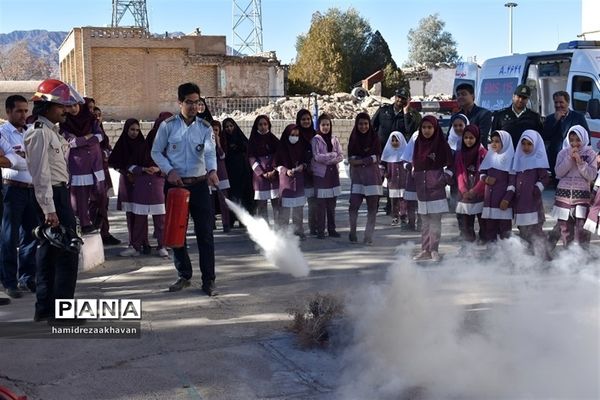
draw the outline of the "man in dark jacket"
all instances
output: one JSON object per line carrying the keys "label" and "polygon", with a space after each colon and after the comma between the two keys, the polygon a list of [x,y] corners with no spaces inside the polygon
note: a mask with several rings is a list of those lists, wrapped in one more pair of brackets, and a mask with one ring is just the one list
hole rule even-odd
{"label": "man in dark jacket", "polygon": [[472,85],[468,83],[462,83],[456,87],[456,100],[461,109],[457,112],[465,115],[468,119],[470,124],[475,125],[479,128],[481,140],[481,144],[487,147],[489,134],[492,123],[492,112],[476,105],[474,101],[474,89]]}
{"label": "man in dark jacket", "polygon": [[408,141],[414,132],[418,129],[421,119],[421,114],[410,108],[409,104],[410,100],[410,93],[406,88],[402,88],[395,91],[395,100],[393,104],[386,104],[380,107],[373,117],[372,120],[373,129],[377,132],[381,142],[382,148],[384,148],[392,131],[400,131]]}
{"label": "man in dark jacket", "polygon": [[546,116],[543,129],[542,136],[545,142],[551,171],[553,176],[557,155],[562,148],[563,141],[572,126],[580,125],[590,132],[584,115],[569,109],[570,97],[566,91],[558,91],[553,94],[555,113]]}
{"label": "man in dark jacket", "polygon": [[493,116],[492,126],[491,131],[502,130],[509,132],[512,138],[514,147],[516,148],[521,135],[525,130],[531,129],[536,131],[541,134],[543,130],[543,126],[539,114],[525,107],[531,95],[531,90],[525,83],[517,86],[512,99],[512,106],[496,111]]}

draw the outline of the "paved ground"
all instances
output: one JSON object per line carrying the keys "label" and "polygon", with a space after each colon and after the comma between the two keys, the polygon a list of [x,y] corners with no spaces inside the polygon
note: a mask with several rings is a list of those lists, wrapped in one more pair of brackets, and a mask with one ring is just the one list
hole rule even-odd
{"label": "paved ground", "polygon": [[[0,339],[0,384],[32,399],[324,399],[342,398],[339,388],[346,362],[342,354],[344,339],[339,337],[338,344],[327,349],[307,350],[300,348],[286,329],[290,320],[286,311],[289,307],[300,304],[316,292],[338,294],[343,299],[371,284],[382,285],[399,244],[420,241],[417,233],[404,233],[389,225],[390,219],[380,212],[374,246],[352,245],[347,240],[347,190],[338,202],[337,218],[343,238],[320,240],[310,238],[300,245],[312,269],[309,277],[296,279],[279,273],[268,265],[244,232],[237,228],[227,235],[217,231],[215,238],[219,296],[210,299],[202,294],[197,273],[191,288],[178,293],[164,291],[176,277],[172,263],[153,256],[125,259],[116,256],[123,247],[107,248],[105,265],[79,275],[77,294],[79,298],[140,298],[143,303],[142,339],[99,340],[83,339]],[[0,309],[0,321],[26,321],[32,318],[34,297],[28,295]],[[444,218],[442,252],[449,255],[457,250],[455,221],[452,215]],[[112,232],[123,241],[126,236],[123,214],[111,212]],[[192,261],[197,272],[197,250],[192,246]],[[417,247],[408,245],[401,252],[410,252]],[[364,224],[365,214],[363,209],[359,223]],[[406,398],[420,398],[409,394]]]}

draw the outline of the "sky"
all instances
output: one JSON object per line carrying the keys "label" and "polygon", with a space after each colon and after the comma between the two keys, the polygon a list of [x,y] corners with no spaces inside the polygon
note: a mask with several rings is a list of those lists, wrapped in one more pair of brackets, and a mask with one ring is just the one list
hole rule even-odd
{"label": "sky", "polygon": [[[352,6],[369,22],[373,30],[379,30],[388,44],[395,60],[400,65],[407,60],[408,50],[407,36],[409,29],[418,27],[419,19],[435,13],[446,23],[445,30],[451,33],[457,44],[458,53],[465,61],[474,59],[481,64],[485,59],[508,54],[509,20],[509,10],[504,5],[507,0],[463,0],[459,2],[447,0],[358,0],[343,1],[320,0],[262,0],[263,51],[276,51],[278,58],[285,64],[292,62],[296,54],[295,44],[297,36],[308,31],[312,14],[317,11],[324,12],[333,6],[344,10]],[[37,29],[69,31],[72,27],[91,26],[109,26],[112,18],[112,0],[0,0],[0,33],[9,33],[15,30],[30,30]],[[550,50],[556,49],[559,42],[574,40],[581,31],[581,0],[516,0],[518,6],[513,9],[513,48],[516,53]],[[226,35],[228,44],[232,43],[232,10],[233,0],[147,0],[150,30],[155,33],[179,31],[189,33],[199,28],[204,35]],[[253,0],[235,0],[243,6],[251,4]],[[130,25],[134,19],[126,18],[123,22]]]}

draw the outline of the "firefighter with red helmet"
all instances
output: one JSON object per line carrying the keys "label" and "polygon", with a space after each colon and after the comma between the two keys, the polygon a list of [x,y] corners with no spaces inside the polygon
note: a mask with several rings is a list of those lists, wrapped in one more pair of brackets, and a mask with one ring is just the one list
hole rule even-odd
{"label": "firefighter with red helmet", "polygon": [[[76,232],[76,221],[71,206],[67,184],[69,177],[67,162],[69,145],[59,133],[58,124],[66,121],[66,106],[84,102],[81,96],[69,85],[57,79],[47,79],[40,84],[32,99],[34,105],[32,113],[38,118],[33,126],[25,133],[26,160],[31,174],[36,199],[43,213],[44,228],[53,227],[58,232]],[[65,246],[57,246],[58,241],[46,240],[41,238],[36,255],[36,300],[34,321],[54,320],[54,299],[73,299],[75,290],[78,267],[78,254]]]}

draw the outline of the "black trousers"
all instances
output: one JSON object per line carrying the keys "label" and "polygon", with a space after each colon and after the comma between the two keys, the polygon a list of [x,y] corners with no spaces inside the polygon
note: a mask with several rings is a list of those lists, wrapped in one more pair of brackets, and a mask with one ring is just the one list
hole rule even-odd
{"label": "black trousers", "polygon": [[[189,212],[194,223],[194,228],[199,254],[199,261],[203,284],[215,280],[215,260],[214,253],[213,220],[213,211],[208,186],[206,181],[202,181],[193,185],[185,186],[186,189],[190,191]],[[191,263],[187,249],[187,239],[182,248],[173,249],[174,262],[180,278],[191,279],[193,272]],[[174,186],[165,181],[165,193]]]}
{"label": "black trousers", "polygon": [[[37,299],[35,307],[37,315],[54,317],[54,299],[73,299],[75,290],[78,270],[78,255],[51,245],[48,241],[44,241],[38,245],[36,256],[36,295]],[[70,196],[66,185],[53,187],[53,198],[60,225],[76,230],[76,222],[70,201]]]}

